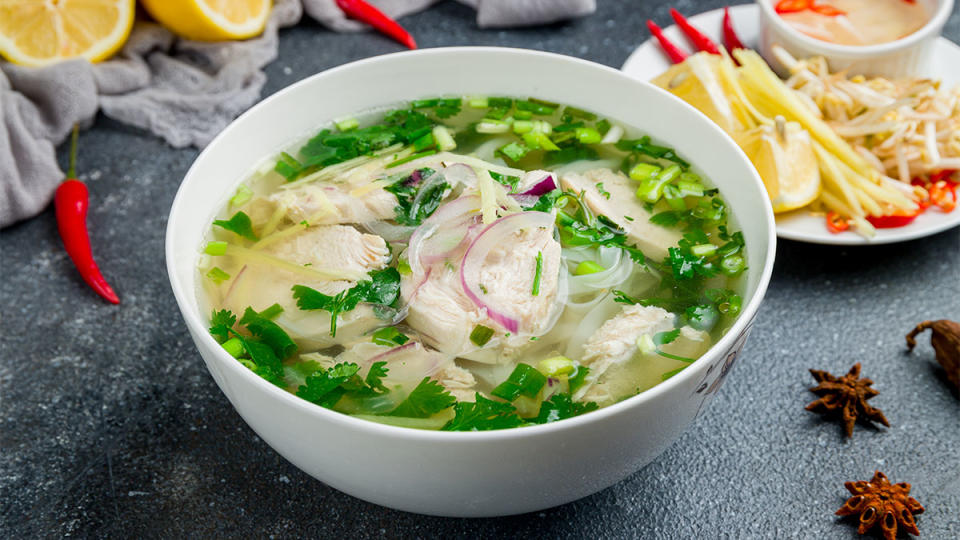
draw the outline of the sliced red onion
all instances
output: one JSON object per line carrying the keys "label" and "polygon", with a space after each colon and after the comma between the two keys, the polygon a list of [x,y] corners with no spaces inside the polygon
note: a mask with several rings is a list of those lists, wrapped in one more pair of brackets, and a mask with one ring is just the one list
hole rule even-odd
{"label": "sliced red onion", "polygon": [[542,179],[525,191],[520,194],[523,195],[529,195],[538,197],[555,189],[557,189],[557,185],[553,175],[548,175]]}
{"label": "sliced red onion", "polygon": [[379,236],[389,242],[404,242],[409,239],[417,227],[413,226],[396,225],[385,221],[374,221],[363,223],[362,227],[371,233]]}
{"label": "sliced red onion", "polygon": [[532,206],[538,202],[540,196],[533,195],[515,194],[511,194],[511,196],[514,200],[516,202],[523,207],[528,207]]}
{"label": "sliced red onion", "polygon": [[466,295],[479,307],[486,310],[487,316],[511,333],[518,333],[519,323],[509,306],[499,306],[483,301],[477,290],[476,273],[494,248],[509,244],[509,236],[519,230],[543,227],[552,231],[554,227],[554,218],[551,214],[540,212],[523,212],[506,216],[495,221],[489,225],[473,239],[464,256],[460,269],[461,285]]}
{"label": "sliced red onion", "polygon": [[385,360],[385,357],[391,356],[406,350],[408,350],[420,344],[415,341],[410,341],[410,342],[401,346],[395,347],[388,350],[373,357],[368,360],[371,364],[377,361]]}
{"label": "sliced red onion", "polygon": [[[460,245],[468,232],[469,226],[473,224],[480,208],[480,198],[476,196],[464,196],[440,206],[437,211],[421,224],[412,234],[407,251],[408,264],[415,275],[420,275],[424,273],[424,264],[429,264],[436,261],[435,257],[442,257]],[[432,239],[435,235],[439,235],[435,243]],[[431,259],[425,260],[425,256]]]}
{"label": "sliced red onion", "polygon": [[473,168],[466,164],[462,163],[453,163],[443,169],[443,174],[451,186],[460,185],[475,188],[477,184],[477,175]]}

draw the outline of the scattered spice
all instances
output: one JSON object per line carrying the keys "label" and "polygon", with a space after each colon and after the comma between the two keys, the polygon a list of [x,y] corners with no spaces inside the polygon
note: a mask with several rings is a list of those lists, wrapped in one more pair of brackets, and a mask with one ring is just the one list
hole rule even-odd
{"label": "scattered spice", "polygon": [[861,363],[856,363],[847,374],[841,377],[837,377],[825,371],[810,369],[810,374],[820,383],[815,387],[809,390],[821,398],[807,405],[806,410],[823,414],[831,414],[841,413],[845,426],[846,437],[852,437],[855,422],[859,418],[868,421],[877,422],[889,428],[890,424],[881,411],[867,404],[868,400],[880,393],[871,387],[873,380],[866,378],[860,378]]}
{"label": "scattered spice", "polygon": [[846,482],[845,487],[852,495],[835,514],[842,516],[859,515],[858,533],[862,534],[879,525],[886,540],[895,540],[900,527],[911,534],[920,536],[913,516],[923,513],[924,509],[917,500],[909,496],[911,488],[910,484],[904,483],[891,484],[884,473],[877,471],[869,482],[864,481]]}
{"label": "scattered spice", "polygon": [[906,337],[907,345],[911,352],[916,345],[915,337],[928,328],[932,330],[931,343],[935,351],[936,358],[946,372],[948,379],[958,392],[960,392],[960,323],[948,320],[928,321],[918,324]]}

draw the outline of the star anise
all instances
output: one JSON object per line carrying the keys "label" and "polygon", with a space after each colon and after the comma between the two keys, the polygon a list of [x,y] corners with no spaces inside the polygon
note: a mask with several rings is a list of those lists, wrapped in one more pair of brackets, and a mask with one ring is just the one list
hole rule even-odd
{"label": "star anise", "polygon": [[888,421],[880,410],[867,404],[868,400],[880,393],[871,387],[873,381],[867,378],[859,379],[861,364],[856,363],[847,374],[839,378],[825,371],[811,369],[810,373],[821,384],[809,390],[821,398],[807,405],[806,410],[825,414],[832,414],[841,413],[845,426],[845,432],[848,437],[852,436],[855,422],[858,418],[890,426]]}
{"label": "star anise", "polygon": [[863,534],[877,525],[879,525],[886,540],[895,540],[899,526],[911,534],[920,536],[913,516],[921,514],[924,509],[917,500],[909,496],[911,488],[910,484],[904,483],[891,484],[886,476],[877,470],[870,481],[845,482],[845,486],[852,495],[835,514],[843,516],[859,515],[859,524],[858,533]]}

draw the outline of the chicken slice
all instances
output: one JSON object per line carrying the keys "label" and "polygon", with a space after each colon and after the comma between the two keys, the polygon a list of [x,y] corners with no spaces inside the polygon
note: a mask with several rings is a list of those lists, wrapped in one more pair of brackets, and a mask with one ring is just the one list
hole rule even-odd
{"label": "chicken slice", "polygon": [[379,186],[368,189],[355,189],[348,184],[311,183],[294,188],[279,191],[270,196],[270,200],[284,209],[288,218],[295,223],[306,221],[312,225],[321,224],[365,223],[373,221],[393,219],[395,215],[394,210],[398,202],[396,196]]}
{"label": "chicken slice", "polygon": [[[293,285],[305,285],[331,296],[356,285],[357,280],[364,279],[370,271],[385,267],[390,260],[390,254],[384,240],[379,236],[361,233],[352,227],[337,225],[309,227],[293,236],[277,241],[263,249],[263,254],[294,264],[292,268],[281,268],[252,259],[238,272],[223,299],[223,305],[236,313],[242,313],[248,306],[260,311],[278,302],[285,310],[274,320],[282,327],[306,350],[349,341],[382,323],[370,307],[362,305],[339,316],[336,337],[330,336],[331,314],[325,311],[303,311],[298,308],[291,292]],[[311,268],[321,269],[326,273],[343,275],[344,279],[323,279],[320,274],[311,274]],[[296,271],[297,267],[302,267],[303,271]]]}
{"label": "chicken slice", "polygon": [[[599,215],[604,215],[626,231],[629,244],[638,248],[646,255],[658,261],[666,257],[668,248],[676,246],[682,236],[679,230],[670,229],[650,223],[651,214],[643,206],[635,196],[636,184],[622,174],[606,169],[596,169],[587,171],[582,174],[568,173],[561,177],[560,182],[563,187],[576,193],[584,192],[584,200],[593,212]],[[597,187],[597,183],[603,183],[603,188],[610,196],[601,195]]]}
{"label": "chicken slice", "polygon": [[[489,317],[486,309],[476,305],[464,291],[460,278],[460,270],[448,261],[428,267],[423,276],[406,276],[401,283],[401,294],[409,309],[405,322],[422,334],[425,342],[445,353],[487,363],[506,362],[528,344],[530,336],[539,336],[549,330],[555,320],[557,295],[561,293],[559,285],[561,249],[551,230],[537,228],[520,230],[508,241],[490,251],[478,272],[481,295],[484,302],[509,312],[518,322],[519,331],[510,333],[499,323]],[[485,345],[479,346],[470,341],[470,335],[479,324],[494,330],[494,335]],[[532,291],[535,278],[538,252],[542,256],[539,294],[533,297]],[[462,250],[452,255],[449,260],[462,261]]]}
{"label": "chicken slice", "polygon": [[[611,368],[624,365],[637,354],[637,339],[646,334],[651,336],[657,333],[672,330],[674,326],[674,315],[659,307],[637,305],[624,306],[621,312],[601,325],[585,342],[580,364],[590,368],[585,383],[574,395],[574,399],[592,401],[602,405],[609,404],[619,397],[621,393],[620,383],[624,383],[628,386],[634,382],[623,377],[617,378]],[[605,377],[609,370],[611,376]]]}
{"label": "chicken slice", "polygon": [[336,362],[352,362],[360,366],[360,375],[365,376],[374,362],[386,361],[387,375],[381,380],[389,388],[399,385],[408,391],[412,390],[426,377],[434,379],[460,401],[474,401],[476,381],[470,372],[456,365],[452,357],[435,350],[429,349],[419,342],[413,341],[397,347],[389,348],[366,341],[356,344],[337,357]]}

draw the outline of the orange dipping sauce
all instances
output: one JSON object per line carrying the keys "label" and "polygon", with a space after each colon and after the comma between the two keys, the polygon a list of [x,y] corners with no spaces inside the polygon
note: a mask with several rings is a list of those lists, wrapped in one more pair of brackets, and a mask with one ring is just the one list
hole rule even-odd
{"label": "orange dipping sauce", "polygon": [[875,45],[894,41],[910,35],[925,25],[933,15],[923,0],[771,0],[780,16],[791,26],[802,33],[819,40],[844,45]]}

